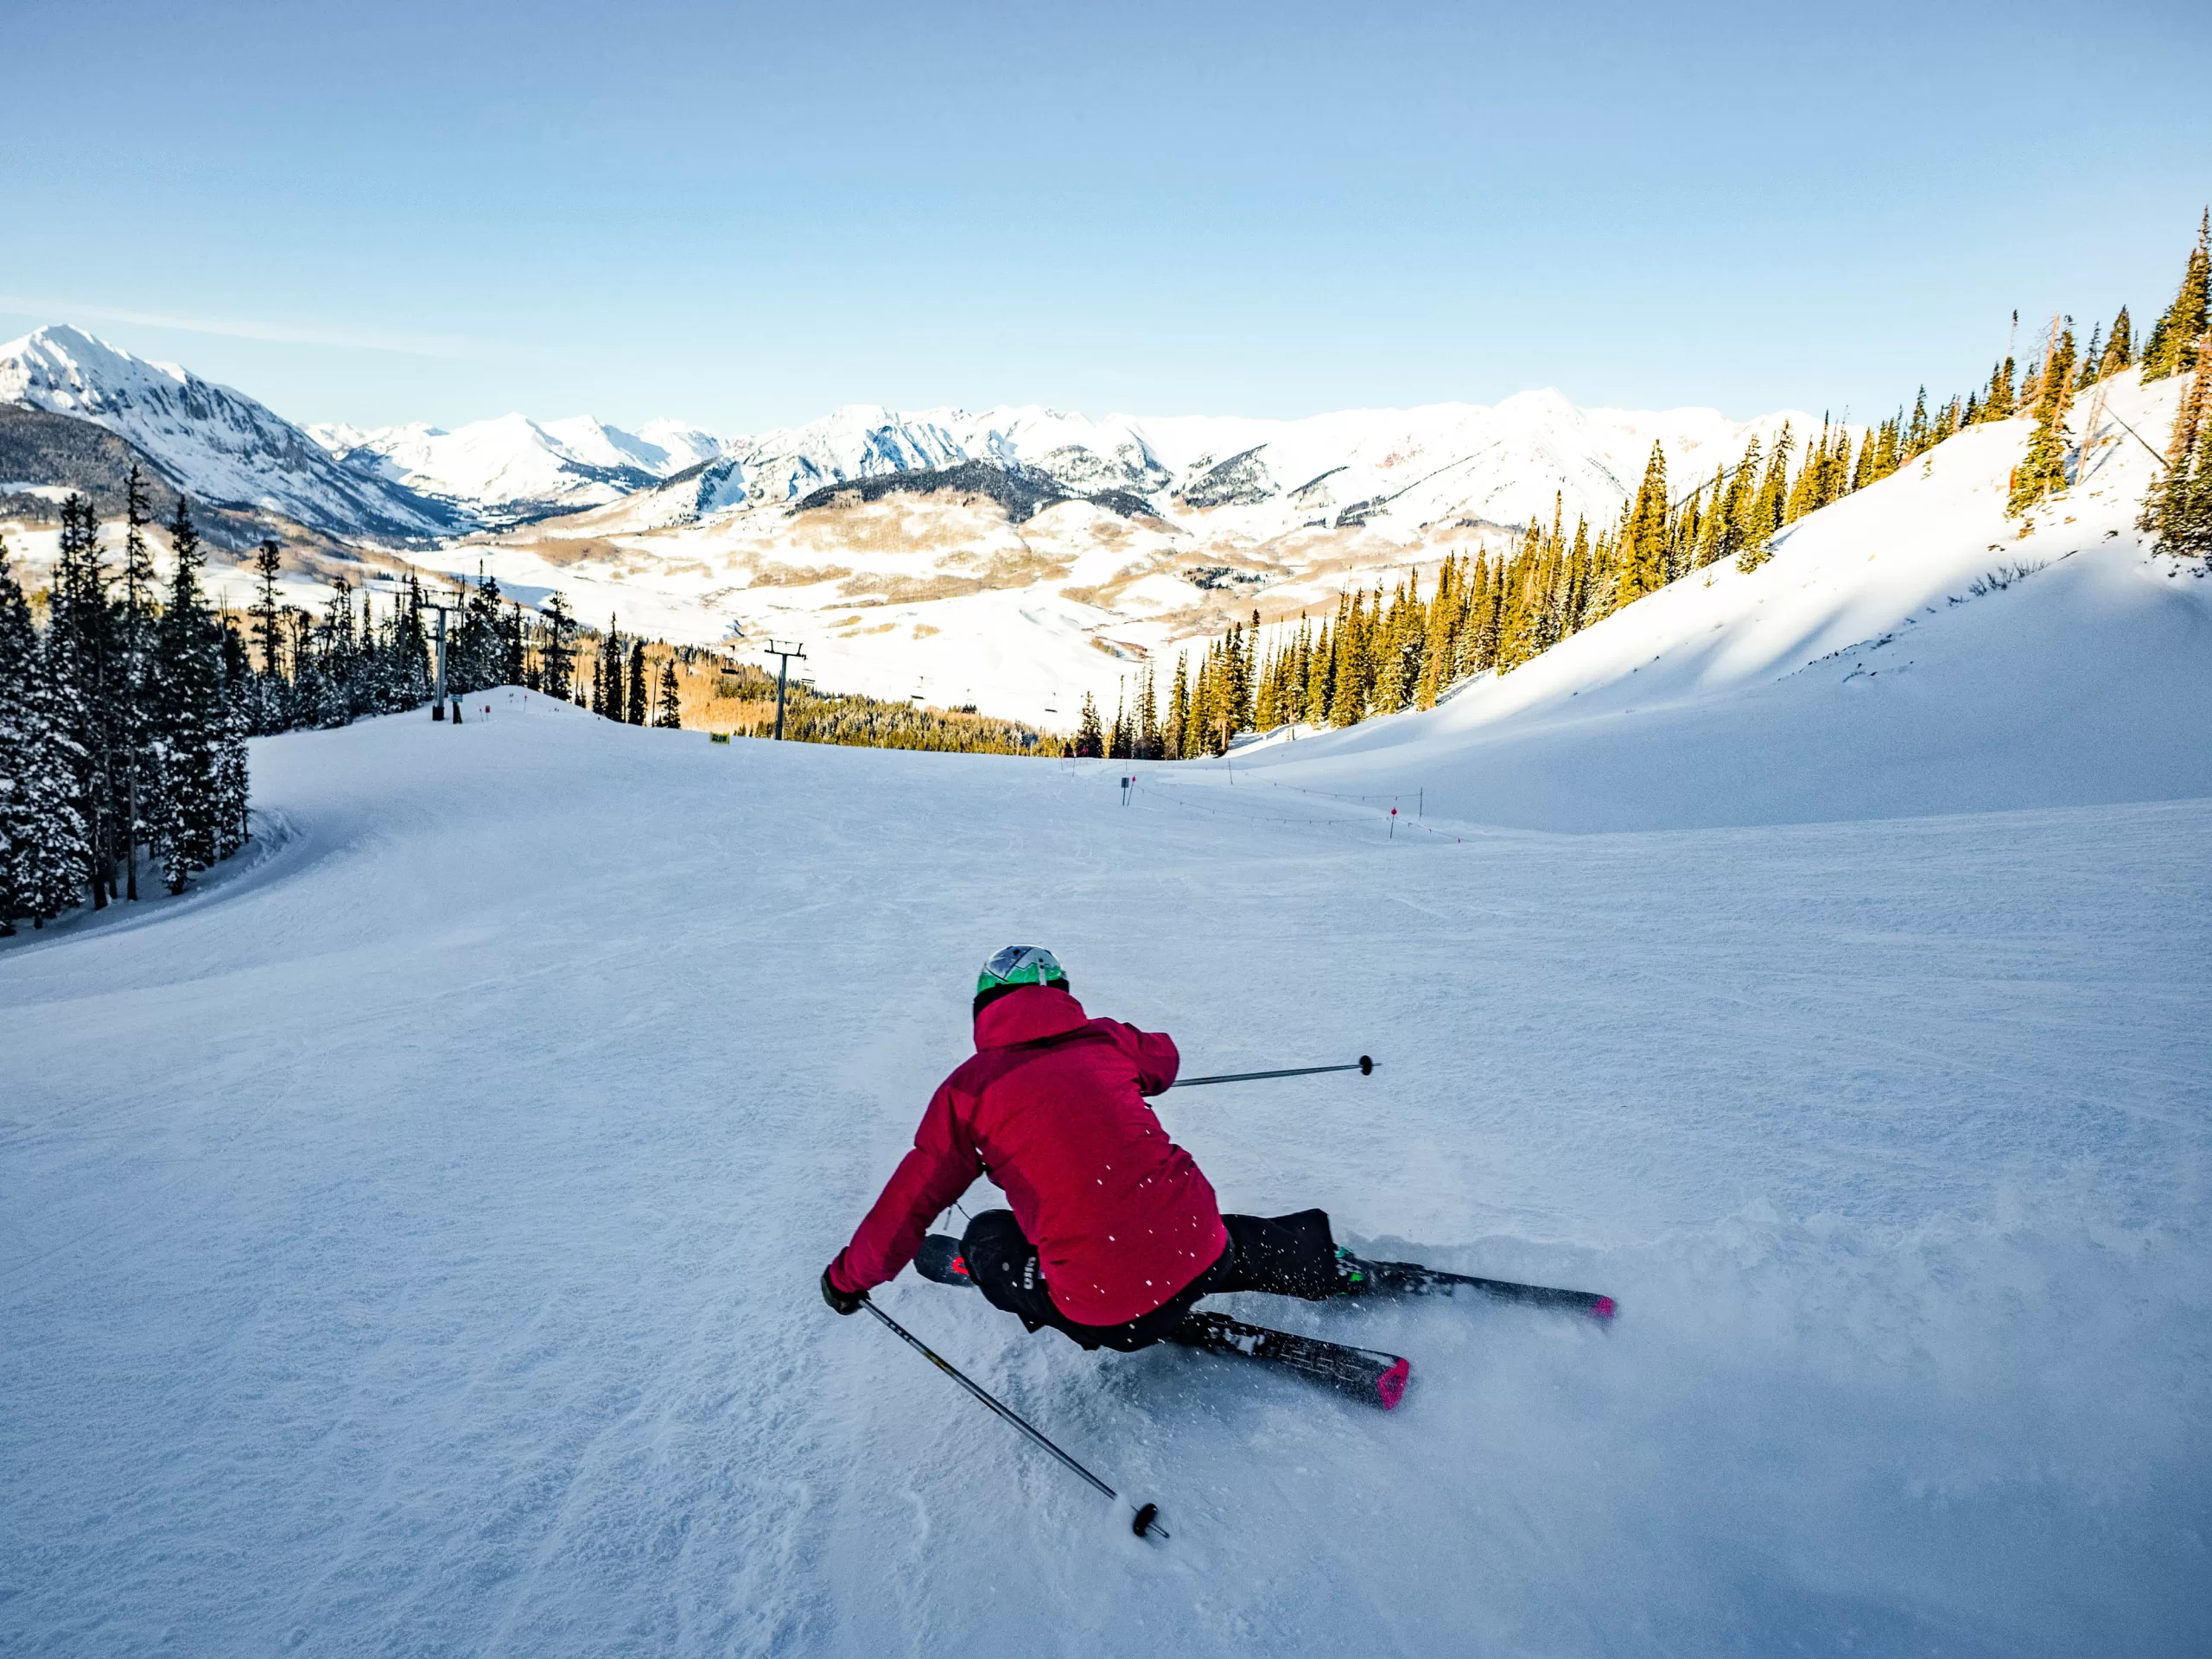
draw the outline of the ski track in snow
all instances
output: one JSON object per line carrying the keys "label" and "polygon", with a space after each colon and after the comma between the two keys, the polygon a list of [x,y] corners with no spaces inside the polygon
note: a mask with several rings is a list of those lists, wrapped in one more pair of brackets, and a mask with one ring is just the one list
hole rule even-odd
{"label": "ski track in snow", "polygon": [[[257,798],[289,837],[268,861],[144,921],[77,925],[0,947],[0,1649],[25,1653],[879,1653],[2181,1654],[2212,1647],[2212,1224],[2207,1197],[2208,801],[1589,836],[1407,827],[1322,798],[1268,822],[1223,773],[1150,772],[1125,810],[1111,766],[704,741],[506,694],[458,730],[410,716],[256,744]],[[1127,1493],[1160,1501],[1173,1541],[1158,1545],[867,1319],[830,1316],[813,1283],[905,1147],[931,1088],[964,1054],[972,964],[1008,939],[1052,944],[1090,1008],[1173,1033],[1194,1072],[1378,1057],[1379,1071],[1166,1096],[1160,1112],[1235,1209],[1329,1208],[1344,1240],[1446,1268],[1613,1293],[1617,1327],[1476,1303],[1353,1307],[1223,1298],[1237,1315],[1411,1356],[1412,1391],[1386,1416],[1267,1371],[1175,1349],[1096,1357],[905,1274],[882,1304]]]}

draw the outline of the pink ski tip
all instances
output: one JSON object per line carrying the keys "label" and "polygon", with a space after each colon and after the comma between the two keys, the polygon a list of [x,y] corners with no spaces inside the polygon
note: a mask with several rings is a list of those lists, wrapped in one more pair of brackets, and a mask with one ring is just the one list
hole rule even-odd
{"label": "pink ski tip", "polygon": [[1401,1357],[1377,1380],[1376,1388],[1380,1401],[1384,1409],[1395,1409],[1402,1402],[1409,1377],[1409,1361]]}
{"label": "pink ski tip", "polygon": [[1609,1296],[1599,1296],[1591,1309],[1592,1316],[1603,1321],[1611,1321],[1615,1315],[1616,1308],[1615,1300]]}

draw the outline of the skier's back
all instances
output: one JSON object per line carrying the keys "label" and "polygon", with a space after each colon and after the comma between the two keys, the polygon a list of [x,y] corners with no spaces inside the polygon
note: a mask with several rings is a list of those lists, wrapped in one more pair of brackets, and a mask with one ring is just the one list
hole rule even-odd
{"label": "skier's back", "polygon": [[1084,1014],[1052,953],[1037,947],[1007,947],[985,965],[974,1001],[976,1054],[955,1071],[933,1096],[910,1150],[852,1240],[823,1274],[823,1297],[843,1313],[914,1259],[930,1222],[986,1173],[1006,1192],[1011,1210],[987,1211],[972,1219],[954,1263],[924,1265],[937,1277],[955,1271],[1033,1331],[1049,1324],[1087,1347],[1141,1348],[1167,1336],[1203,1294],[1256,1289],[1319,1300],[1344,1289],[1326,1216],[1317,1210],[1275,1218],[1220,1215],[1214,1191],[1187,1152],[1176,1146],[1144,1100],[1173,1084],[1179,1058],[1169,1038]]}

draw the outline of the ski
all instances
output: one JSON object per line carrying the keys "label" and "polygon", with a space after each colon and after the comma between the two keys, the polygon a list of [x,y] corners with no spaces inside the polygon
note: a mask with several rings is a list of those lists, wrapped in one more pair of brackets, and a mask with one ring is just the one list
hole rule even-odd
{"label": "ski", "polygon": [[1340,1270],[1357,1276],[1347,1288],[1348,1295],[1451,1295],[1465,1288],[1501,1301],[1580,1313],[1605,1322],[1611,1320],[1617,1310],[1613,1297],[1599,1294],[1518,1283],[1442,1271],[1414,1263],[1368,1261],[1347,1255],[1340,1259]]}
{"label": "ski", "polygon": [[1280,1366],[1385,1409],[1394,1409],[1402,1401],[1409,1375],[1409,1362],[1402,1357],[1245,1324],[1218,1313],[1194,1312],[1166,1338],[1167,1341],[1217,1354],[1236,1355]]}
{"label": "ski", "polygon": [[[1582,1313],[1602,1321],[1611,1321],[1618,1309],[1614,1298],[1602,1294],[1520,1283],[1452,1273],[1415,1263],[1369,1261],[1339,1251],[1339,1270],[1346,1281],[1342,1294],[1348,1298],[1382,1295],[1452,1295],[1463,1288],[1502,1301]],[[918,1274],[942,1284],[969,1284],[959,1255],[959,1241],[945,1235],[931,1235],[924,1241],[914,1262]]]}
{"label": "ski", "polygon": [[[1395,1355],[1345,1345],[1246,1324],[1216,1312],[1192,1312],[1165,1339],[1213,1353],[1232,1354],[1278,1365],[1388,1410],[1400,1404],[1409,1376],[1409,1361]],[[918,1251],[914,1264],[920,1275],[938,1283],[974,1287],[960,1255],[960,1241],[945,1235],[930,1235]]]}

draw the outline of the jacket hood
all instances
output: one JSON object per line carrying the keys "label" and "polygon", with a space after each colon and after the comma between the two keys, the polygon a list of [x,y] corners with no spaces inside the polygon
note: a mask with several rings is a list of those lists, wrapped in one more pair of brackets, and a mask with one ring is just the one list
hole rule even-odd
{"label": "jacket hood", "polygon": [[1003,1048],[1065,1034],[1086,1025],[1088,1018],[1080,1002],[1069,992],[1045,986],[1026,986],[988,1004],[975,1020],[976,1045],[978,1051]]}

